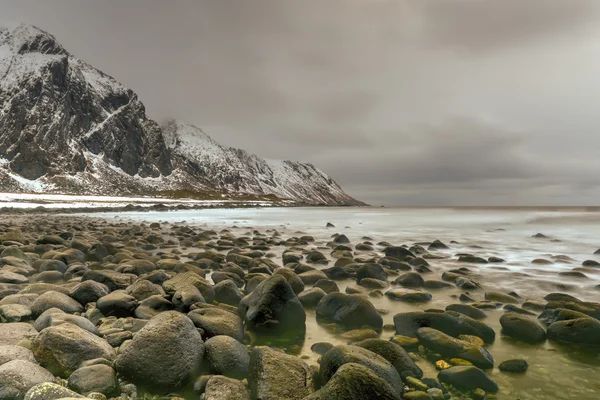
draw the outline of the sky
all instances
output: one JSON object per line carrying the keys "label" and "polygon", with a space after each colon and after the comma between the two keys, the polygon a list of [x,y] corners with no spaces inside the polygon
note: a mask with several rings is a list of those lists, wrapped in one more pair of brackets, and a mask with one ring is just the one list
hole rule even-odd
{"label": "sky", "polygon": [[197,125],[222,144],[246,149],[266,158],[309,161],[333,177],[349,194],[370,204],[425,206],[452,205],[600,205],[600,107],[600,0],[124,0],[0,0],[0,22],[26,22],[52,33],[67,50],[133,89],[146,106],[148,115],[160,122],[173,117]]}

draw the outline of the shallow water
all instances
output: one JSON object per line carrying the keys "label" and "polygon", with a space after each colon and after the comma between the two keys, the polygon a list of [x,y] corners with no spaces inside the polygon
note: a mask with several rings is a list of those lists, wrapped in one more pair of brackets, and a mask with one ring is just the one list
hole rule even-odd
{"label": "shallow water", "polygon": [[[333,233],[345,233],[355,245],[366,235],[375,243],[385,240],[395,245],[442,240],[445,244],[455,241],[450,250],[441,253],[451,257],[443,260],[429,260],[432,271],[425,279],[440,279],[442,271],[465,266],[478,274],[474,277],[485,289],[506,292],[515,291],[524,298],[541,298],[551,292],[565,292],[587,301],[600,301],[600,291],[594,288],[600,279],[600,268],[586,270],[587,279],[559,276],[558,272],[571,270],[590,258],[600,261],[600,256],[592,255],[600,246],[600,213],[582,210],[560,209],[555,211],[522,209],[328,208],[277,208],[273,209],[216,209],[193,211],[126,213],[94,215],[122,220],[184,222],[217,230],[227,228],[238,235],[257,229],[277,229],[284,238],[302,232],[315,237],[314,247],[325,246]],[[600,382],[597,378],[600,367],[600,349],[579,349],[574,346],[563,346],[550,342],[540,345],[526,345],[501,336],[499,320],[503,310],[486,311],[489,317],[483,321],[497,330],[497,338],[494,344],[486,346],[494,357],[497,365],[508,358],[525,358],[531,366],[525,375],[512,375],[500,372],[497,368],[488,372],[501,388],[497,398],[504,399],[595,399],[600,397]],[[385,323],[393,323],[393,316],[399,312],[436,308],[443,309],[449,304],[459,302],[450,296],[461,293],[459,289],[430,290],[434,298],[430,303],[416,305],[379,298],[370,298],[376,308],[388,311],[383,317]],[[308,357],[308,362],[316,362],[318,356],[309,350],[312,343],[326,341],[340,344],[342,339],[316,323],[314,311],[307,311],[307,335],[301,343],[300,354]],[[481,265],[458,263],[454,254],[466,252],[484,257],[497,256],[505,259],[507,263]],[[530,262],[538,258],[549,260],[555,255],[567,255],[573,259],[570,264],[535,265]],[[428,377],[438,373],[429,362],[422,360],[418,363]],[[342,292],[355,281],[337,281]],[[482,300],[484,291],[471,292],[475,300]],[[546,235],[546,239],[531,238],[538,231]],[[394,333],[384,331],[380,337],[387,339]],[[337,227],[325,229],[326,222],[332,223]],[[273,248],[279,257],[283,248]],[[567,290],[557,288],[557,284],[567,285]]]}

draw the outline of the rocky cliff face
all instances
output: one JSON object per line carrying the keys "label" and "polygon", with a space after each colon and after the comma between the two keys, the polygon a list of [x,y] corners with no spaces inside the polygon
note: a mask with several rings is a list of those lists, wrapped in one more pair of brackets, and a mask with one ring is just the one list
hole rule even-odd
{"label": "rocky cliff face", "polygon": [[165,190],[207,190],[238,194],[271,194],[309,204],[360,204],[343,192],[336,183],[312,165],[292,162],[270,162],[240,150],[224,148],[198,129],[181,123],[171,123],[163,129],[146,116],[144,106],[135,93],[109,76],[71,55],[49,34],[33,26],[22,25],[12,28],[0,28],[0,190],[11,191],[116,194],[149,193]]}

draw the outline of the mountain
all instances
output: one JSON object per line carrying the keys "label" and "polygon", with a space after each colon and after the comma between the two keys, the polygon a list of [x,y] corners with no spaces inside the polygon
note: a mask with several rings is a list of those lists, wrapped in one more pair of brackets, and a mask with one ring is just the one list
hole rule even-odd
{"label": "mountain", "polygon": [[287,161],[267,161],[246,151],[222,147],[198,128],[179,122],[172,122],[162,127],[146,116],[145,107],[134,92],[117,81],[67,52],[52,35],[33,26],[21,25],[11,28],[0,28],[0,191],[12,191],[105,194],[155,194],[167,191],[208,192],[229,195],[272,195],[305,204],[344,205],[359,205],[363,204],[349,196],[328,176],[310,164]]}

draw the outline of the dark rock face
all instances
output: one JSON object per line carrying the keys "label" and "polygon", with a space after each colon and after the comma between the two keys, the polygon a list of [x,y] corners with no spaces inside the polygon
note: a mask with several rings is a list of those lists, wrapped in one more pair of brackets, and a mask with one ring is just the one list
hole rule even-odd
{"label": "dark rock face", "polygon": [[9,52],[0,58],[0,107],[3,111],[0,117],[0,156],[9,162],[0,169],[0,190],[31,191],[32,185],[22,182],[15,174],[27,180],[40,180],[35,183],[52,184],[54,190],[66,193],[107,194],[137,193],[160,190],[195,190],[260,195],[273,195],[302,203],[330,205],[365,205],[346,194],[335,181],[310,164],[289,161],[271,162],[244,151],[221,146],[197,128],[185,124],[171,123],[163,128],[146,116],[145,107],[134,92],[117,81],[67,52],[52,35],[32,26],[22,25],[13,30],[0,27],[0,46],[7,46]]}

